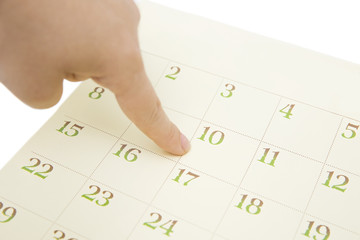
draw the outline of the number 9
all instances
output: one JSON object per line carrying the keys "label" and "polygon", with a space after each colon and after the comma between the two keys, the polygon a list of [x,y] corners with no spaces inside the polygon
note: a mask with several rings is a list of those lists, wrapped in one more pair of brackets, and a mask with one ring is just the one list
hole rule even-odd
{"label": "number 9", "polygon": [[[15,217],[16,213],[17,212],[15,208],[11,207],[7,207],[6,209],[5,207],[1,213],[5,216],[8,217],[8,218],[4,220],[0,220],[0,223],[6,223],[10,221]],[[0,210],[2,209],[3,205],[2,201],[1,203],[0,201]],[[11,210],[11,214],[7,213],[10,211],[8,210]]]}

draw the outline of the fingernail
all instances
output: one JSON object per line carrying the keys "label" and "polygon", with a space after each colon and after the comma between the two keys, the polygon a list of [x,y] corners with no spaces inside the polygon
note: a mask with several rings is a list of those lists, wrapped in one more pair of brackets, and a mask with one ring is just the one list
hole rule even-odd
{"label": "fingernail", "polygon": [[181,133],[181,143],[182,149],[183,149],[185,153],[189,151],[191,146],[189,141],[186,137],[186,136]]}

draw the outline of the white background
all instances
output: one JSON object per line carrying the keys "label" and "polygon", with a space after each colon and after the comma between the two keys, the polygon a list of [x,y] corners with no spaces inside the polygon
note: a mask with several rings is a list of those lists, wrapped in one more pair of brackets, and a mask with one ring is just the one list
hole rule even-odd
{"label": "white background", "polygon": [[[360,0],[303,0],[299,1],[283,0],[178,0],[152,0],[155,2],[231,25],[266,36],[320,52],[343,59],[360,64]],[[0,83],[0,169],[45,122],[56,110],[75,88],[78,84],[65,82],[64,87],[64,93],[61,102],[53,108],[45,110],[36,110],[28,107],[14,97],[4,86]]]}

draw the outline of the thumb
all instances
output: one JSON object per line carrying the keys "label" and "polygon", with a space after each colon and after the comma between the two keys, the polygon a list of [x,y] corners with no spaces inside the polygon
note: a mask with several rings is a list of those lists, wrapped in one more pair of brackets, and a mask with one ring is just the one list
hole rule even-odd
{"label": "thumb", "polygon": [[142,66],[140,71],[134,74],[131,74],[131,79],[125,79],[123,75],[121,78],[103,79],[100,84],[110,83],[107,87],[114,93],[119,104],[123,111],[128,117],[140,130],[157,144],[161,148],[170,153],[177,155],[182,155],[189,151],[190,147],[189,141],[169,119],[164,111],[158,98]]}

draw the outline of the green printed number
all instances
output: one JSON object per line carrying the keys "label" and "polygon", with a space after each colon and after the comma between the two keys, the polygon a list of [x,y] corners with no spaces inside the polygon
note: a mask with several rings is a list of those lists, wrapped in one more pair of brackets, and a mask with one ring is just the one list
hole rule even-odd
{"label": "green printed number", "polygon": [[0,209],[1,213],[0,218],[0,223],[5,223],[9,222],[16,216],[17,210],[15,208],[11,207],[7,207],[3,208],[4,206],[2,202],[0,202]]}
{"label": "green printed number", "polygon": [[95,202],[98,206],[102,206],[103,207],[109,205],[109,200],[113,198],[113,193],[112,193],[108,191],[104,191],[102,192],[102,196],[101,200],[98,199],[97,198],[97,196],[101,191],[100,187],[99,187],[95,185],[92,185],[88,187],[90,189],[94,188],[95,190],[93,193],[83,194],[82,197],[89,200],[90,201],[94,201],[96,198],[97,200]]}
{"label": "green printed number", "polygon": [[176,66],[172,66],[171,69],[171,70],[175,70],[171,73],[166,75],[165,77],[170,79],[174,80],[176,79],[178,74],[179,74],[181,70],[180,67]]}
{"label": "green printed number", "polygon": [[[191,177],[189,180],[185,179],[188,181],[184,181],[183,185],[186,186],[193,180],[199,177],[199,175],[193,173],[188,171],[186,174],[187,175]],[[180,170],[178,175],[173,179],[172,180],[176,182],[180,183],[180,178],[182,179],[184,178],[181,178],[183,174],[186,170],[187,169],[178,169]]]}
{"label": "green printed number", "polygon": [[325,183],[321,184],[328,187],[330,187],[339,191],[344,192],[345,192],[346,188],[341,188],[349,183],[349,178],[347,176],[343,175],[337,175],[336,177],[339,181],[342,177],[343,181],[343,182],[339,184],[330,186],[330,183],[334,173],[334,171],[328,171],[328,177]]}
{"label": "green printed number", "polygon": [[321,240],[325,240],[329,239],[330,235],[330,231],[329,227],[328,227],[324,225],[318,225],[315,230],[316,232],[317,233],[312,236],[311,235],[312,229],[315,222],[313,221],[308,221],[309,223],[308,227],[305,233],[302,234],[306,236],[306,237],[311,238],[311,237],[315,240],[319,240],[321,239],[317,237],[319,236],[318,235],[324,236]]}
{"label": "green printed number", "polygon": [[[130,148],[124,153],[123,157],[126,161],[131,162],[135,162],[137,160],[138,156],[137,154],[140,154],[141,152],[142,151],[136,148]],[[115,153],[112,154],[116,156],[118,157],[122,157],[120,156],[123,151],[127,146],[127,144],[121,144],[121,146],[120,150]]]}
{"label": "green printed number", "polygon": [[45,163],[41,165],[44,171],[34,171],[37,170],[41,163],[42,162],[38,159],[36,158],[32,158],[31,157],[30,162],[34,162],[34,165],[24,166],[20,169],[22,169],[43,179],[47,178],[49,173],[52,172],[53,168],[54,167],[50,164]]}
{"label": "green printed number", "polygon": [[161,225],[159,225],[162,219],[162,216],[158,213],[154,213],[154,212],[150,214],[151,217],[155,215],[157,216],[156,220],[154,221],[149,221],[142,224],[154,230],[158,227],[166,231],[165,232],[164,234],[167,236],[170,236],[171,233],[173,233],[173,229],[175,225],[177,222],[177,220],[170,220],[166,222]]}
{"label": "green printed number", "polygon": [[270,150],[270,148],[264,148],[265,151],[262,157],[257,161],[260,161],[261,162],[269,165],[275,167],[275,162],[279,154],[279,152],[275,152],[275,151],[273,152],[274,154],[271,160],[269,161],[267,161],[267,156]]}
{"label": "green printed number", "polygon": [[93,90],[95,91],[90,92],[88,96],[90,97],[88,98],[95,99],[99,99],[105,91],[105,89],[101,87],[97,87]]}
{"label": "green printed number", "polygon": [[360,125],[356,125],[349,123],[348,124],[346,128],[346,131],[350,133],[349,134],[345,133],[346,132],[342,133],[342,137],[346,138],[347,139],[351,139],[355,137],[356,135],[356,130],[358,130],[359,126]]}
{"label": "green printed number", "polygon": [[[223,132],[216,130],[218,131],[212,131],[214,132],[210,133],[209,137],[207,138],[210,144],[214,145],[218,145],[222,143],[224,139],[225,135]],[[205,127],[205,129],[202,135],[199,139],[203,141],[208,141],[206,140],[205,140],[207,136],[208,132],[210,129],[210,127]]]}
{"label": "green printed number", "polygon": [[[250,200],[250,204],[246,205],[245,208],[246,212],[247,212],[250,214],[256,215],[260,213],[261,212],[261,208],[263,205],[263,201],[257,198],[253,198]],[[235,206],[238,208],[243,210],[243,206],[247,199],[248,195],[244,194],[240,195],[244,197],[241,198],[241,201]]]}
{"label": "green printed number", "polygon": [[293,108],[294,110],[295,104],[289,104],[283,108],[278,112],[280,112],[284,114],[285,114],[284,118],[290,119],[290,116],[294,115],[292,113]]}
{"label": "green printed number", "polygon": [[[70,121],[65,121],[65,124],[59,129],[57,129],[58,132],[63,133],[67,136],[72,137],[74,137],[78,135],[80,130],[81,130],[85,127],[81,126],[77,125],[78,124],[74,124],[69,128],[68,127],[68,125],[72,122]],[[67,131],[64,132],[65,129],[69,129]]]}
{"label": "green printed number", "polygon": [[227,83],[226,85],[225,83],[226,91],[227,92],[221,92],[221,96],[225,98],[230,98],[232,96],[234,89],[235,91],[235,86],[232,84]]}
{"label": "green printed number", "polygon": [[[65,239],[66,236],[64,232],[60,230],[55,230],[54,233],[54,239],[59,240]],[[74,238],[69,238],[71,239],[66,239],[69,240],[78,240]]]}

